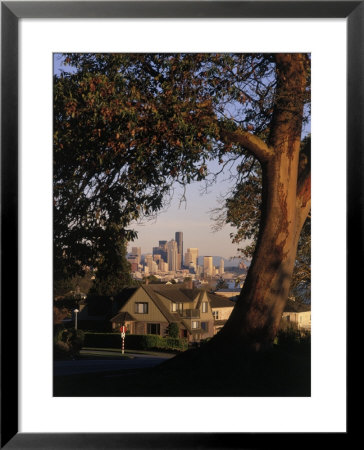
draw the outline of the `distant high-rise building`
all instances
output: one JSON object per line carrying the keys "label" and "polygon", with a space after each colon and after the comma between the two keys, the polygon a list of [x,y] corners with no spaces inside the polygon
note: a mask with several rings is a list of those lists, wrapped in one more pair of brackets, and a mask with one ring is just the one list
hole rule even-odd
{"label": "distant high-rise building", "polygon": [[167,241],[159,241],[159,246],[157,247],[153,247],[153,256],[156,255],[160,255],[165,262],[167,262]]}
{"label": "distant high-rise building", "polygon": [[132,247],[131,255],[135,257],[136,255],[137,259],[137,263],[140,264],[141,260],[141,247]]}
{"label": "distant high-rise building", "polygon": [[175,271],[177,270],[178,260],[178,249],[177,242],[173,239],[167,243],[167,254],[168,270],[171,271]]}
{"label": "distant high-rise building", "polygon": [[224,274],[224,260],[221,258],[220,260],[219,273],[220,276]]}
{"label": "distant high-rise building", "polygon": [[183,232],[176,232],[175,235],[175,240],[177,243],[177,247],[178,259],[177,268],[180,269],[183,267]]}
{"label": "distant high-rise building", "polygon": [[185,258],[184,263],[187,268],[189,268],[191,263],[193,263],[193,264],[196,269],[197,265],[198,253],[198,248],[187,248],[187,252],[185,254]]}
{"label": "distant high-rise building", "polygon": [[153,272],[152,271],[153,256],[152,254],[149,254],[145,255],[145,264],[148,268],[149,269],[149,273]]}
{"label": "distant high-rise building", "polygon": [[211,256],[204,256],[203,260],[204,268],[204,275],[207,276],[211,276],[214,274],[213,271],[213,257]]}

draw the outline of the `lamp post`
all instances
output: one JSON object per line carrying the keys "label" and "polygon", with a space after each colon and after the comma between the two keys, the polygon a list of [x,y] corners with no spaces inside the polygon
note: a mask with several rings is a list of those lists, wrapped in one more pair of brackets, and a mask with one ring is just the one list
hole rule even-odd
{"label": "lamp post", "polygon": [[79,311],[80,310],[76,309],[74,310],[75,316],[75,330],[77,330],[77,315]]}

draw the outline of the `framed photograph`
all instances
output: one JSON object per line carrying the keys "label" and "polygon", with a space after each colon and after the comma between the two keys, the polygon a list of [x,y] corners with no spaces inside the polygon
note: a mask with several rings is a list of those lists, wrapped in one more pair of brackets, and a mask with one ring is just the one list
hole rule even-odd
{"label": "framed photograph", "polygon": [[[354,256],[362,247],[363,2],[254,1],[1,2],[2,298],[1,298],[2,409],[1,409],[1,446],[7,448],[246,448],[277,439],[306,441],[311,433],[335,433],[339,438],[347,438],[347,299],[354,295],[364,264]],[[230,189],[214,220],[235,226],[233,236],[224,230],[226,240],[219,245],[217,234],[212,245],[199,229],[198,215],[190,219],[191,229],[177,207],[168,217],[168,228],[161,221],[137,227],[134,223],[159,211],[165,203],[165,194],[239,160],[236,172],[246,174]],[[158,364],[162,355],[148,355],[149,362],[142,362],[137,353],[131,353],[127,345],[169,346],[168,352],[194,347],[172,359],[178,362],[147,378],[133,361],[137,354],[140,364]],[[258,239],[253,265],[248,258],[229,268],[231,237]],[[305,262],[295,296],[285,280],[290,279],[296,255],[286,256],[297,245]],[[310,218],[305,242],[287,245],[301,220],[300,230]],[[240,337],[233,331],[237,316],[250,317]],[[275,185],[272,197],[266,187],[260,200],[260,190],[248,191],[255,182]],[[83,362],[92,367],[93,378],[84,377],[78,363],[81,345]],[[55,273],[72,273],[80,282],[68,286]],[[295,191],[295,207],[306,212],[290,216],[288,198]],[[123,261],[129,265],[133,279],[120,281]],[[236,304],[222,295],[233,295],[234,288],[246,298]],[[304,345],[308,352],[291,356],[291,346]],[[180,198],[190,193],[194,206],[197,191],[180,190]],[[233,362],[238,353],[244,352],[245,365]],[[289,294],[290,309],[278,299]],[[109,365],[99,377],[97,364]],[[245,223],[235,217],[243,208]],[[139,229],[138,241],[128,229]],[[215,184],[222,192],[226,178]],[[127,371],[120,372],[120,365],[131,364]],[[261,201],[261,213],[251,211]],[[85,302],[83,290],[92,287]],[[308,300],[301,287],[307,282]],[[197,210],[207,198],[196,201]],[[311,237],[312,237],[312,283],[311,283]]]}

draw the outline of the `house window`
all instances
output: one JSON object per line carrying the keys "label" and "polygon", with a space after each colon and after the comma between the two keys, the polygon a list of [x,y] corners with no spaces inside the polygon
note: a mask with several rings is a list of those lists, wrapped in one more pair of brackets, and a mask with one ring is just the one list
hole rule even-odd
{"label": "house window", "polygon": [[200,327],[200,322],[198,321],[192,321],[192,329],[199,329]]}
{"label": "house window", "polygon": [[290,317],[288,314],[286,317],[286,321],[289,322],[290,322]]}
{"label": "house window", "polygon": [[182,303],[178,303],[178,311],[179,313],[183,313],[183,304]]}
{"label": "house window", "polygon": [[176,312],[177,310],[177,304],[176,303],[172,303],[172,312]]}
{"label": "house window", "polygon": [[201,326],[202,330],[206,331],[207,333],[208,329],[208,322],[201,322]]}
{"label": "house window", "polygon": [[218,320],[219,318],[219,311],[215,311],[217,310],[213,311],[212,312],[214,320]]}
{"label": "house window", "polygon": [[207,313],[208,311],[208,302],[202,302],[202,311],[203,313]]}
{"label": "house window", "polygon": [[151,334],[160,335],[160,324],[148,323],[147,326],[147,334]]}
{"label": "house window", "polygon": [[148,312],[148,303],[144,303],[139,302],[135,303],[135,313],[142,314],[147,314]]}

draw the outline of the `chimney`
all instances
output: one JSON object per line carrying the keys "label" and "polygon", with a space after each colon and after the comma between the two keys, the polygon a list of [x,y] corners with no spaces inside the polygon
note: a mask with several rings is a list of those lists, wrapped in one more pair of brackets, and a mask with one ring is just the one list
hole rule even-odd
{"label": "chimney", "polygon": [[190,280],[186,281],[186,287],[187,289],[191,289],[192,291],[193,287],[193,281],[192,279],[188,279]]}
{"label": "chimney", "polygon": [[149,280],[147,277],[145,280],[145,285],[148,285],[149,284]]}

